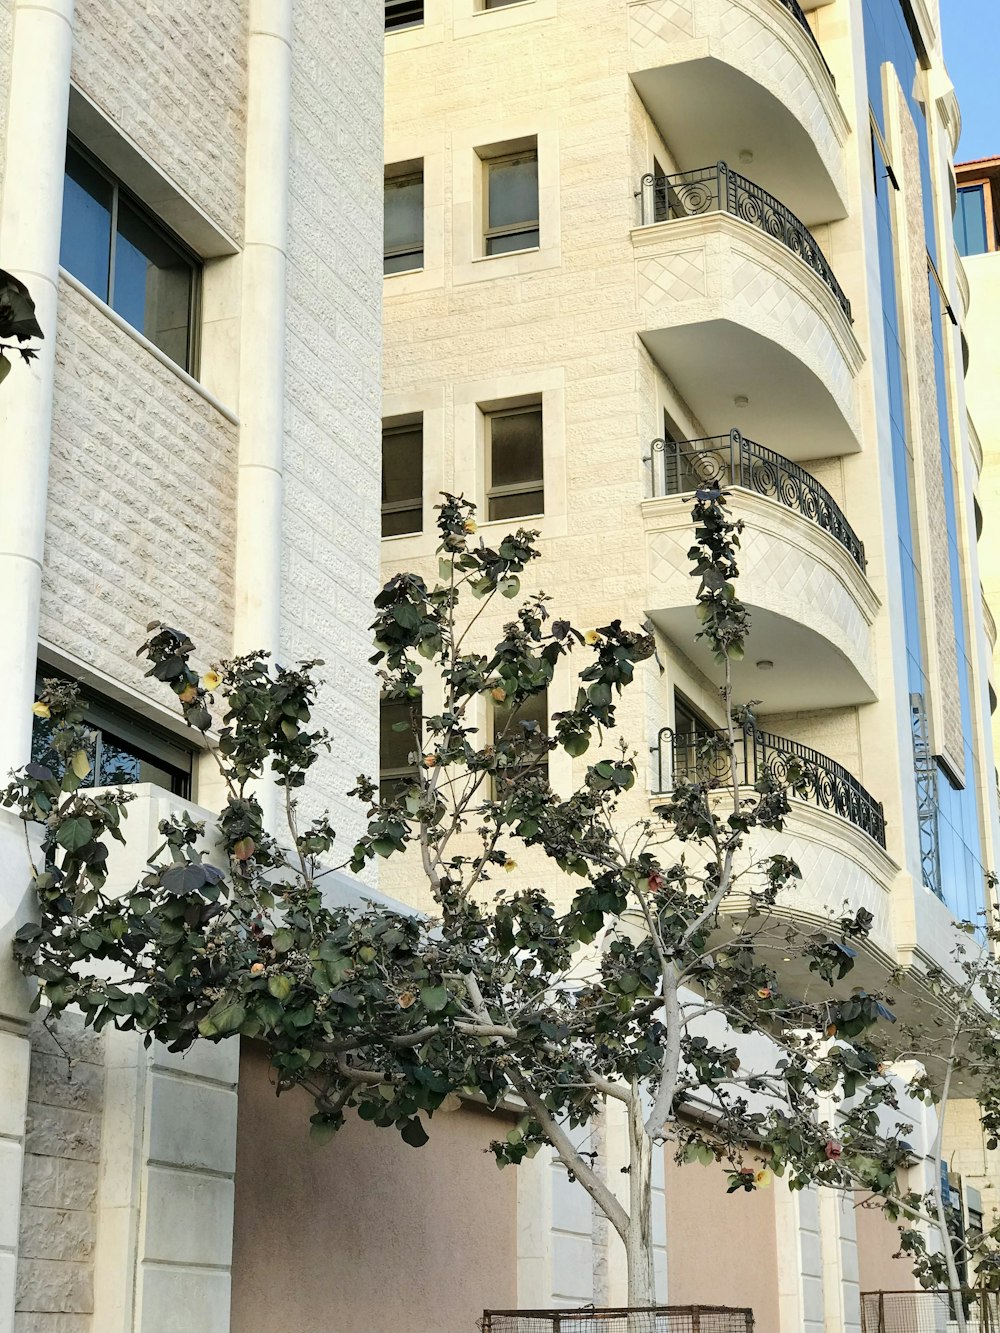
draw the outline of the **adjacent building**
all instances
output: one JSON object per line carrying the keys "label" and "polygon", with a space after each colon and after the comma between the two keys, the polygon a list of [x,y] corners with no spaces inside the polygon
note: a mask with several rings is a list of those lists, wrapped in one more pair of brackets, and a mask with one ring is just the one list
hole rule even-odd
{"label": "adjacent building", "polygon": [[[582,628],[620,618],[655,628],[658,654],[622,709],[622,728],[649,762],[627,813],[646,816],[700,730],[719,727],[718,671],[697,640],[689,562],[691,492],[702,479],[723,480],[744,523],[740,590],[754,623],[737,690],[758,702],[759,728],[745,745],[746,777],[794,756],[810,775],[811,793],[767,847],[794,855],[805,875],[796,911],[817,919],[846,901],[875,917],[867,965],[920,970],[947,959],[956,920],[975,919],[987,904],[986,873],[997,865],[997,798],[990,730],[990,655],[976,539],[980,459],[965,407],[966,290],[956,250],[952,164],[960,124],[933,0],[401,0],[387,4],[382,571],[415,567],[434,577],[434,505],[442,489],[475,498],[485,539],[517,524],[539,530],[543,556],[531,577]],[[672,1302],[753,1304],[761,1330],[858,1329],[861,1292],[912,1285],[886,1223],[814,1192],[790,1197],[783,1189],[735,1204],[700,1171],[666,1166],[657,1214],[662,1297]],[[523,1306],[620,1301],[622,1256],[578,1192],[555,1185],[530,1221],[519,1197],[517,1295]],[[391,779],[405,763],[383,710],[383,774]],[[585,763],[552,755],[551,782],[568,787]],[[952,1117],[956,1146],[979,1131],[970,1102]],[[549,691],[550,712],[568,706],[574,683],[568,670]],[[500,636],[501,612],[476,626],[484,646]],[[382,883],[401,896],[414,891],[390,864]]]}
{"label": "adjacent building", "polygon": [[[127,854],[115,874],[135,875],[158,844],[157,819],[180,804],[205,815],[218,796],[198,750],[134,655],[151,617],[187,628],[204,663],[263,646],[285,659],[325,658],[330,679],[322,714],[338,740],[316,783],[349,840],[364,813],[344,796],[359,771],[376,767],[376,687],[366,667],[371,598],[377,583],[381,277],[382,9],[360,0],[231,0],[137,4],[120,0],[0,0],[0,264],[29,285],[45,335],[38,362],[13,367],[0,400],[4,476],[0,491],[0,773],[29,760],[36,676],[63,672],[83,681],[100,754],[93,780],[137,782]],[[301,1108],[274,1100],[263,1070],[252,1108],[238,1102],[239,1043],[176,1058],[122,1034],[94,1036],[63,1022],[55,1038],[27,1014],[31,993],[10,960],[10,934],[31,913],[23,827],[0,813],[0,1329],[5,1333],[233,1333],[283,1326],[254,1310],[252,1279],[283,1261],[280,1243],[322,1205],[347,1213],[347,1198],[321,1200],[301,1181],[302,1218],[275,1215],[254,1193],[281,1162],[283,1132],[305,1138]],[[305,1328],[309,1315],[294,1311],[295,1266],[283,1263],[288,1327]]]}

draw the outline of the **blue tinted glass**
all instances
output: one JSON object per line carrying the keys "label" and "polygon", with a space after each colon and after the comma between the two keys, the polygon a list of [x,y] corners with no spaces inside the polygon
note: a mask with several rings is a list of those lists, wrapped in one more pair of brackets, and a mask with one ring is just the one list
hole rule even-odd
{"label": "blue tinted glass", "polygon": [[986,253],[988,249],[984,190],[982,186],[959,188],[957,207],[955,217],[955,233],[957,246],[961,255],[966,256]]}
{"label": "blue tinted glass", "polygon": [[60,264],[102,300],[108,301],[111,240],[111,216],[113,188],[110,182],[87,162],[80,154],[70,147],[67,151],[60,250]]}
{"label": "blue tinted glass", "polygon": [[[936,830],[940,865],[939,883],[931,884],[958,918],[975,920],[984,903],[984,875],[981,860],[979,808],[974,750],[969,739],[973,734],[974,699],[964,607],[951,427],[947,406],[947,365],[943,332],[946,315],[935,280],[930,278],[933,347],[948,536],[948,553],[963,730],[965,735],[965,787],[954,788],[942,770],[936,774],[937,802]],[[887,169],[875,142],[875,196],[890,419],[890,439],[898,530],[909,690],[926,698],[928,689],[924,663],[923,578],[913,523],[913,478],[906,387],[908,351],[901,334],[896,276],[896,244],[888,189],[880,188]],[[883,104],[883,82],[888,64],[892,66],[904,93],[917,133],[922,174],[926,247],[933,260],[938,251],[925,109],[916,96],[920,88],[919,61],[899,0],[863,0],[868,89],[873,114],[884,135],[887,129]],[[966,221],[961,198],[956,219],[956,240],[962,245],[962,228],[976,223]],[[929,832],[921,827],[922,846]],[[964,207],[974,210],[975,200]]]}
{"label": "blue tinted glass", "polygon": [[191,265],[185,256],[158,231],[152,227],[124,199],[120,199],[115,255],[114,293],[111,303],[116,311],[180,366],[187,368],[193,275]]}

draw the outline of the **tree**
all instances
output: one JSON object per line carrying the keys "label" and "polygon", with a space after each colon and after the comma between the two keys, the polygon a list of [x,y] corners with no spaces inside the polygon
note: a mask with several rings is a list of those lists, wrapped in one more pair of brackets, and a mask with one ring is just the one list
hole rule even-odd
{"label": "tree", "polygon": [[37,356],[37,349],[23,346],[24,343],[43,338],[44,334],[35,317],[35,308],[28,289],[19,279],[0,268],[0,385],[10,372],[11,364],[7,354],[14,351],[26,364]]}
{"label": "tree", "polygon": [[[730,663],[741,655],[750,619],[736,593],[739,532],[718,489],[697,493],[691,554],[702,631],[725,672],[726,731],[705,737],[655,817],[627,821],[622,810],[638,771],[625,740],[610,744],[568,796],[551,789],[543,760],[557,748],[578,759],[616,730],[616,701],[654,649],[650,636],[613,622],[585,633],[552,615],[542,594],[523,600],[490,653],[473,647],[476,623],[496,600],[519,598],[521,577],[538,554],[533,533],[518,530],[492,548],[474,538],[473,506],[448,495],[439,509],[439,579],[431,586],[413,573],[391,578],[376,600],[374,664],[384,697],[401,706],[411,745],[411,776],[382,793],[364,776],[352,793],[368,805],[369,828],[343,863],[360,872],[370,860],[402,855],[430,887],[435,914],[327,906],[322,889],[334,859],[335,831],[325,816],[302,823],[297,799],[329,735],[310,726],[318,662],[285,668],[252,653],[198,676],[191,639],[154,621],[142,650],[151,676],[171,687],[189,724],[209,738],[228,796],[211,833],[185,815],[160,824],[163,841],[141,882],[120,895],[105,892],[109,840],[124,841],[127,789],[89,790],[88,734],[76,689],[48,681],[35,708],[50,728],[49,745],[6,789],[4,804],[42,826],[41,861],[34,869],[41,916],[17,932],[16,955],[55,1013],[76,1004],[97,1030],[109,1023],[166,1041],[175,1052],[238,1032],[266,1043],[279,1091],[299,1085],[314,1096],[313,1134],[335,1134],[348,1109],[420,1147],[434,1111],[472,1093],[493,1107],[513,1097],[524,1115],[493,1148],[500,1165],[517,1164],[547,1143],[607,1217],[627,1248],[629,1303],[654,1303],[649,1185],[653,1151],[668,1143],[680,1162],[723,1162],[730,1191],[756,1189],[771,1172],[796,1189],[812,1184],[869,1191],[906,1224],[924,1222],[897,1179],[911,1155],[897,1089],[877,1044],[885,997],[844,986],[872,918],[858,910],[819,930],[795,921],[796,864],[783,855],[755,856],[754,830],[778,830],[809,777],[794,766],[747,789],[739,784],[735,744],[754,717],[733,702]],[[627,1117],[629,1150],[627,1206],[571,1138],[613,1100]],[[575,704],[543,725],[528,716],[555,675],[582,653]],[[265,830],[255,787],[272,780],[284,794],[287,833]],[[514,877],[516,853],[545,860],[551,892]],[[423,670],[441,680],[441,710],[423,716]],[[740,1055],[745,1037],[765,1038],[772,1056],[749,1066]],[[791,959],[813,986],[781,984],[782,960]],[[496,710],[493,733],[484,739],[474,720],[481,704]]]}

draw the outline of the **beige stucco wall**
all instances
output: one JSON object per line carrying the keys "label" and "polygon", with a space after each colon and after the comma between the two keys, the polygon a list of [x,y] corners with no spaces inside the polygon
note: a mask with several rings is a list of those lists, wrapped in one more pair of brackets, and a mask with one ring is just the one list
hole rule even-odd
{"label": "beige stucco wall", "polygon": [[668,1152],[666,1186],[668,1266],[668,1294],[670,1304],[720,1304],[753,1308],[757,1333],[778,1333],[778,1248],[774,1189],[784,1188],[779,1182],[764,1191],[726,1195],[726,1173],[720,1166],[678,1165]]}
{"label": "beige stucco wall", "polygon": [[917,1285],[910,1264],[903,1258],[893,1258],[899,1247],[899,1233],[897,1227],[888,1221],[880,1210],[857,1206],[855,1211],[860,1292],[901,1291],[916,1289]]}
{"label": "beige stucco wall", "polygon": [[407,1147],[393,1130],[379,1130],[353,1117],[329,1145],[317,1146],[308,1139],[311,1099],[302,1091],[275,1097],[264,1056],[254,1045],[244,1044],[240,1073],[231,1333],[269,1333],[286,1329],[301,1333],[472,1333],[482,1309],[516,1306],[516,1171],[499,1171],[487,1144],[507,1127],[505,1122],[473,1107],[432,1118],[429,1143],[419,1150]]}

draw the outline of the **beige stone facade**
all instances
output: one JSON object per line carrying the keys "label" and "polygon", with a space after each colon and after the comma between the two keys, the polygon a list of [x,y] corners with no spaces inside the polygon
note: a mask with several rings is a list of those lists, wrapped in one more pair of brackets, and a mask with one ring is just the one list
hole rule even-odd
{"label": "beige stone facade", "polygon": [[[423,263],[385,277],[385,425],[422,422],[421,531],[383,538],[383,571],[436,572],[434,506],[444,489],[475,499],[485,542],[517,523],[489,521],[488,415],[507,404],[541,403],[545,501],[517,521],[538,531],[542,557],[527,577],[583,630],[615,618],[656,629],[658,655],[619,712],[646,779],[623,803],[623,818],[647,816],[670,774],[663,730],[674,728],[678,700],[719,726],[718,675],[697,642],[688,565],[691,481],[678,485],[670,438],[694,443],[702,473],[734,481],[733,510],[744,519],[740,589],[754,617],[746,661],[736,672],[737,693],[759,700],[760,730],[838,764],[869,792],[886,823],[803,804],[779,844],[806,871],[796,910],[815,919],[849,901],[875,915],[869,961],[875,970],[947,962],[956,919],[986,904],[983,870],[996,864],[997,808],[988,717],[988,654],[974,522],[975,451],[967,426],[960,328],[939,312],[960,307],[962,276],[954,257],[949,179],[956,121],[933,5],[885,4],[885,28],[918,32],[924,66],[911,98],[913,64],[898,72],[867,29],[861,0],[799,5],[771,0],[541,0],[500,6],[424,0],[423,23],[386,34],[386,171],[423,170]],[[761,1218],[736,1217],[723,1190],[666,1173],[665,1299],[692,1300],[751,1293],[763,1330],[858,1329],[860,1292],[880,1283],[910,1284],[893,1266],[894,1230],[851,1202],[777,1189]],[[486,254],[490,157],[529,144],[537,151],[538,244],[517,253]],[[551,1244],[542,1298],[557,1304],[571,1263],[575,1293],[614,1291],[620,1256],[599,1226],[568,1255]],[[739,1248],[753,1232],[748,1262],[711,1284],[695,1262],[702,1207],[719,1246]],[[954,875],[947,797],[940,823],[926,785],[964,791],[973,857]],[[904,382],[898,395],[887,372],[885,266],[896,274]],[[423,906],[418,877],[389,862],[382,886]],[[909,518],[900,507],[898,433],[917,469]],[[589,762],[552,755],[552,785],[567,792]],[[576,681],[561,664],[547,702],[552,712],[568,706]],[[475,626],[482,648],[498,639],[504,611]],[[546,876],[541,859],[526,855],[513,878]],[[882,218],[893,226],[894,260],[880,253]],[[908,557],[916,567],[917,606],[906,605]],[[742,439],[756,461],[737,476]]]}

